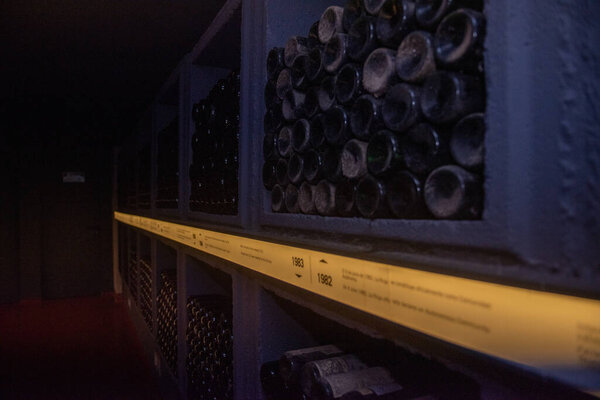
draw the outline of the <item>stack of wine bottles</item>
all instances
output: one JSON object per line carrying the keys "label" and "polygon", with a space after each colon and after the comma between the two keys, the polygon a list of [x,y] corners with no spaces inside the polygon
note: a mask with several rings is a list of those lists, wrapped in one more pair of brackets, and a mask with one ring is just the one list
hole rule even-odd
{"label": "stack of wine bottles", "polygon": [[380,366],[370,366],[355,354],[348,354],[335,345],[322,346],[288,351],[278,360],[265,363],[261,369],[261,381],[266,398],[272,400],[292,400],[310,399],[314,400],[337,399],[349,400],[354,399],[377,399],[381,400],[404,399],[436,399],[437,397],[429,396],[425,397],[424,390],[413,387],[408,387],[400,383],[388,368]]}
{"label": "stack of wine bottles", "polygon": [[140,257],[138,265],[139,273],[140,307],[142,315],[147,325],[152,332],[153,329],[153,315],[152,292],[152,269],[149,260],[144,257]]}
{"label": "stack of wine bottles", "polygon": [[239,71],[233,71],[225,79],[219,80],[206,98],[193,105],[192,118],[195,124],[195,132],[192,137],[192,161],[189,172],[191,184],[190,205],[190,210],[214,214],[237,215],[238,211],[238,163],[240,78]]}
{"label": "stack of wine bottles", "polygon": [[347,217],[419,219],[480,219],[483,206],[483,188],[485,87],[483,53],[486,20],[482,12],[482,0],[349,0],[345,7],[331,6],[326,9],[319,20],[310,27],[308,36],[291,36],[283,48],[272,48],[267,57],[267,81],[264,94],[267,111],[264,118],[263,164],[263,184],[271,193],[272,211]]}
{"label": "stack of wine bottles", "polygon": [[233,398],[233,361],[231,309],[231,298],[220,296],[209,295],[190,297],[187,302],[188,322],[186,333],[186,340],[188,352],[186,363],[186,368],[188,380],[188,398],[202,400],[227,400]]}
{"label": "stack of wine bottles", "polygon": [[128,286],[132,297],[137,303],[138,283],[138,262],[137,253],[135,247],[130,244],[129,261],[128,275],[129,273],[128,282]]}
{"label": "stack of wine bottles", "polygon": [[174,118],[169,125],[159,132],[158,137],[157,170],[157,195],[156,204],[157,208],[174,209],[178,207],[179,199],[179,145],[178,118]]}
{"label": "stack of wine bottles", "polygon": [[157,328],[157,342],[166,361],[171,372],[176,376],[177,374],[177,279],[176,270],[166,270],[161,272],[160,276],[161,286],[157,300],[158,323]]}
{"label": "stack of wine bottles", "polygon": [[151,150],[150,145],[146,145],[139,153],[138,174],[138,181],[137,206],[142,209],[149,209],[151,205]]}

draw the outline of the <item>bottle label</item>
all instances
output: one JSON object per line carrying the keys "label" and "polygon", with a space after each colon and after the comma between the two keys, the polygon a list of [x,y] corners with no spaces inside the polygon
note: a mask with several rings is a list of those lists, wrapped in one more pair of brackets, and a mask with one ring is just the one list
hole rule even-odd
{"label": "bottle label", "polygon": [[324,378],[331,388],[331,392],[334,398],[338,398],[351,391],[358,391],[368,393],[372,391],[368,388],[372,386],[390,384],[395,382],[388,370],[382,367],[375,367],[372,368],[334,375]]}
{"label": "bottle label", "polygon": [[284,354],[286,358],[319,352],[325,355],[336,355],[344,352],[335,345],[326,345],[324,346],[320,346],[308,348],[293,350],[285,352]]}
{"label": "bottle label", "polygon": [[365,369],[368,367],[355,356],[351,355],[345,355],[347,356],[336,357],[312,362],[307,364],[318,370],[319,377],[323,377],[347,372],[357,370]]}

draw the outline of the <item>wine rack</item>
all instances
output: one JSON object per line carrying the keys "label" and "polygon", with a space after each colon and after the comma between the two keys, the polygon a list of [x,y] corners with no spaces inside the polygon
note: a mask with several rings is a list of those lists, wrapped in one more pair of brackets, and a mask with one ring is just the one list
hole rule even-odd
{"label": "wine rack", "polygon": [[[177,361],[169,364],[164,350],[154,360],[160,375],[165,364],[180,396],[191,396],[185,332],[191,319],[185,307],[189,297],[219,295],[232,300],[233,350],[233,399],[268,398],[260,384],[260,366],[278,359],[286,351],[330,343],[342,344],[344,335],[361,332],[355,347],[371,338],[387,338],[398,351],[409,348],[411,354],[443,367],[471,395],[491,400],[496,390],[506,398],[586,398],[585,392],[600,392],[595,372],[579,364],[568,364],[579,372],[570,374],[548,368],[565,360],[524,361],[503,333],[529,324],[522,314],[540,315],[547,338],[565,337],[564,323],[547,324],[550,308],[563,323],[583,309],[573,303],[595,305],[599,296],[595,227],[583,222],[600,212],[594,197],[576,188],[598,186],[582,160],[594,160],[586,143],[586,119],[577,116],[594,114],[591,108],[565,95],[581,84],[564,65],[564,54],[590,82],[594,75],[584,56],[590,24],[577,18],[576,11],[554,0],[546,8],[527,3],[514,14],[508,1],[460,3],[478,14],[469,22],[474,29],[485,24],[484,35],[477,37],[474,53],[459,66],[445,60],[446,54],[433,55],[437,73],[424,72],[420,78],[392,71],[382,80],[365,78],[365,65],[370,56],[391,64],[407,35],[413,47],[441,41],[441,21],[418,21],[398,39],[377,24],[377,18],[392,5],[405,7],[402,1],[368,1],[368,8],[383,7],[369,15],[362,0],[304,1],[227,0],[203,36],[169,78],[144,119],[136,146],[124,146],[118,162],[119,210],[133,216],[117,220],[151,235],[154,272],[177,265]],[[216,176],[228,169],[209,160],[228,158],[217,146],[199,146],[194,108],[234,71],[239,71],[239,97],[228,111],[238,115],[237,168],[230,185]],[[336,47],[365,32],[364,45],[329,70],[319,67],[316,49],[326,48],[319,38],[319,21],[327,9],[335,23],[339,8],[355,7],[360,24],[342,20]],[[485,98],[449,117],[434,114],[439,102],[424,95],[439,85],[462,86],[469,77],[475,77]],[[444,187],[451,176],[473,203],[456,213],[440,214],[425,199],[426,183]],[[419,136],[437,137],[441,156],[432,168],[411,167],[410,153],[419,153]],[[310,47],[309,61],[280,62],[281,50],[292,36],[303,61],[302,45]],[[208,286],[222,287],[219,279],[195,279],[193,271],[218,268],[230,277],[225,290],[211,291]],[[352,127],[352,115],[371,108],[380,113],[372,127]],[[365,198],[380,198],[368,207],[357,207],[357,184],[362,181]],[[177,119],[170,135],[177,144],[177,157],[166,157],[171,151],[164,132]],[[573,326],[585,338],[600,322]],[[160,253],[167,246],[178,254],[162,264]],[[329,336],[318,333],[317,325],[329,326],[328,321],[337,323]],[[441,394],[427,381],[422,387],[435,398]],[[487,347],[475,338],[493,337],[495,346]],[[325,131],[337,119],[346,129]],[[127,281],[129,265],[120,263],[121,276]],[[555,38],[579,38],[566,47]],[[463,317],[477,314],[485,323],[478,324]],[[154,293],[155,332],[160,323]],[[507,336],[526,340],[532,331]],[[203,198],[196,184],[209,184]],[[275,60],[277,74],[268,69],[270,58]],[[405,104],[404,119],[393,112]],[[167,176],[178,179],[168,191]],[[321,167],[329,159],[328,180]],[[229,201],[218,192],[227,185]],[[475,292],[488,300],[472,302]],[[442,178],[429,175],[441,167]],[[139,287],[141,321],[143,290]],[[559,9],[568,23],[555,17]],[[323,201],[311,202],[317,192]],[[315,311],[317,318],[299,309]],[[521,304],[506,306],[508,299]]]}
{"label": "wine rack", "polygon": [[163,270],[160,275],[161,288],[158,294],[157,301],[157,342],[171,372],[177,376],[177,280],[177,274],[176,270]]}

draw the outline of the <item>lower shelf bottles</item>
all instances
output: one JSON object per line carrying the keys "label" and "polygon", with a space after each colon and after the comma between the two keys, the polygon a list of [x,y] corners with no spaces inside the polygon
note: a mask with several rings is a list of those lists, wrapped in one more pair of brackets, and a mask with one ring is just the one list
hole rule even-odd
{"label": "lower shelf bottles", "polygon": [[177,279],[176,270],[166,270],[161,272],[160,278],[161,286],[157,300],[158,323],[157,330],[157,343],[168,366],[173,375],[177,376]]}
{"label": "lower shelf bottles", "polygon": [[188,316],[188,323],[186,331],[187,356],[186,367],[188,382],[188,398],[192,400],[209,399],[228,400],[233,398],[233,361],[231,309],[231,299],[223,296],[215,296],[210,295],[189,297],[186,305]]}

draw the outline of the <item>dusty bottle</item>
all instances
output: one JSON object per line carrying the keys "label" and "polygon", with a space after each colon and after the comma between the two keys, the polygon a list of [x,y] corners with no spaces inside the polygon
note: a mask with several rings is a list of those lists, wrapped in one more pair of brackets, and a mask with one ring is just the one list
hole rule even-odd
{"label": "dusty bottle", "polygon": [[369,172],[374,175],[382,175],[390,172],[403,166],[404,163],[401,148],[401,143],[397,136],[394,133],[387,130],[382,130],[373,136],[369,142],[367,149],[367,164]]}
{"label": "dusty bottle", "polygon": [[402,41],[398,49],[396,57],[396,72],[399,77],[406,82],[417,83],[423,82],[427,77],[433,74],[436,70],[435,53],[434,38],[430,33],[423,31],[414,31],[407,35]]}
{"label": "dusty bottle", "polygon": [[417,176],[407,171],[399,171],[386,183],[387,195],[387,203],[390,211],[395,217],[405,219],[411,219],[426,218],[428,214],[425,206],[423,192],[423,183]]}
{"label": "dusty bottle", "polygon": [[350,119],[346,110],[340,106],[334,106],[323,114],[322,122],[323,122],[325,128],[324,133],[328,142],[333,145],[341,145],[347,141],[351,136],[350,123]]}
{"label": "dusty bottle", "polygon": [[486,21],[482,13],[468,9],[459,9],[446,16],[441,22],[436,31],[435,38],[436,45],[435,50],[436,56],[439,63],[446,66],[480,73],[483,72],[483,49],[485,33]]}
{"label": "dusty bottle", "polygon": [[321,152],[322,166],[322,176],[326,179],[331,182],[337,182],[343,178],[341,162],[340,161],[340,153],[335,147],[331,146],[325,148],[325,150]]}
{"label": "dusty bottle", "polygon": [[265,114],[263,122],[264,126],[264,131],[266,134],[271,133],[278,133],[283,124],[283,117],[281,113],[281,109],[278,107],[276,108],[268,109]]}
{"label": "dusty bottle", "polygon": [[308,86],[309,80],[306,76],[306,72],[308,59],[308,54],[298,56],[294,61],[290,69],[291,73],[291,79],[292,85],[295,89],[304,90]]}
{"label": "dusty bottle", "polygon": [[345,373],[351,371],[366,369],[367,365],[362,362],[358,357],[352,354],[343,355],[309,362],[304,365],[301,376],[301,386],[305,395],[309,396],[312,394],[314,384],[318,385],[320,380],[325,377],[337,374]]}
{"label": "dusty bottle", "polygon": [[294,184],[299,184],[303,180],[304,164],[304,160],[302,156],[297,153],[293,153],[289,160],[287,170],[288,175],[288,179]]}
{"label": "dusty bottle", "polygon": [[276,84],[276,92],[278,97],[283,100],[285,96],[285,94],[293,88],[292,79],[292,74],[291,69],[287,68],[283,68],[279,73],[277,77]]}
{"label": "dusty bottle", "polygon": [[321,43],[328,43],[336,33],[343,33],[343,18],[344,8],[337,6],[329,6],[324,12],[321,16],[318,27],[318,35]]}
{"label": "dusty bottle", "polygon": [[450,151],[454,160],[461,166],[467,169],[478,170],[483,167],[484,159],[485,116],[481,113],[475,113],[467,116],[458,122],[453,129],[450,144]]}
{"label": "dusty bottle", "polygon": [[279,73],[285,66],[284,61],[284,49],[276,47],[270,50],[267,57],[267,74],[269,79],[275,79]]}
{"label": "dusty bottle", "polygon": [[300,209],[304,214],[316,214],[317,212],[314,199],[314,195],[316,187],[307,182],[303,182],[299,189],[298,201]]}
{"label": "dusty bottle", "polygon": [[355,21],[366,13],[363,0],[348,0],[344,8],[343,17],[343,25],[344,31],[348,32]]}
{"label": "dusty bottle", "polygon": [[470,8],[478,11],[482,11],[483,5],[483,0],[416,0],[415,15],[418,22],[421,26],[427,29],[432,29],[448,14],[458,8]]}
{"label": "dusty bottle", "polygon": [[342,151],[341,156],[342,173],[346,178],[353,179],[359,178],[363,176],[367,173],[367,152],[368,142],[360,141],[356,139],[352,139],[345,144]]}
{"label": "dusty bottle", "polygon": [[415,5],[413,0],[386,0],[378,13],[376,27],[377,31],[377,35],[380,41],[388,45],[393,47],[397,46],[408,33],[414,29],[415,23]]}
{"label": "dusty bottle", "polygon": [[311,126],[308,120],[304,119],[300,119],[293,124],[291,141],[294,151],[300,153],[304,153],[310,148],[311,130],[310,131]]}
{"label": "dusty bottle", "polygon": [[318,91],[318,96],[319,106],[322,111],[327,111],[336,104],[336,100],[334,91],[335,87],[335,76],[326,76],[322,81]]}
{"label": "dusty bottle", "polygon": [[402,132],[409,128],[422,119],[420,99],[420,88],[406,84],[398,84],[389,89],[387,94],[383,102],[382,111],[382,119],[388,129],[399,132]]}
{"label": "dusty bottle", "polygon": [[356,214],[355,200],[356,192],[356,181],[354,180],[345,179],[338,183],[336,189],[335,198],[336,210],[338,215],[345,217],[350,217]]}
{"label": "dusty bottle", "polygon": [[287,384],[294,383],[299,383],[302,367],[308,362],[336,356],[343,354],[343,351],[334,345],[326,345],[321,346],[299,349],[285,352],[280,359],[280,373],[284,380]]}
{"label": "dusty bottle", "polygon": [[309,81],[318,83],[326,76],[326,72],[325,67],[323,61],[324,53],[321,47],[314,48],[308,53],[306,61],[306,76]]}
{"label": "dusty bottle", "polygon": [[326,43],[324,51],[323,61],[326,71],[330,73],[335,73],[340,67],[346,63],[349,58],[349,50],[351,38],[348,34],[342,33],[337,33]]}
{"label": "dusty bottle", "polygon": [[480,217],[482,209],[482,185],[480,177],[458,166],[452,165],[447,165],[438,168],[429,175],[425,183],[424,194],[426,204],[431,213],[437,218],[444,219],[475,219]]}
{"label": "dusty bottle", "polygon": [[339,71],[336,77],[335,84],[335,88],[334,92],[339,103],[343,104],[350,103],[362,94],[362,68],[356,64],[350,63],[343,66]]}
{"label": "dusty bottle", "polygon": [[325,216],[332,216],[336,214],[335,195],[336,189],[335,185],[330,182],[326,180],[322,180],[316,185],[314,196],[315,206],[319,214]]}
{"label": "dusty bottle", "polygon": [[309,119],[316,115],[319,110],[319,92],[320,88],[317,86],[310,86],[306,92],[306,97],[305,95],[304,101],[299,112],[299,114],[301,117]]}
{"label": "dusty bottle", "polygon": [[364,0],[364,7],[367,13],[371,14],[372,15],[377,16],[383,6],[385,2],[385,0]]}
{"label": "dusty bottle", "polygon": [[298,56],[307,54],[310,50],[308,38],[299,36],[294,36],[289,38],[284,48],[284,62],[287,67],[291,68],[295,60]]}
{"label": "dusty bottle", "polygon": [[281,213],[286,212],[285,203],[285,193],[282,187],[278,184],[273,186],[271,193],[271,203],[272,211],[277,213]]}
{"label": "dusty bottle", "polygon": [[387,48],[378,48],[371,53],[366,60],[363,69],[363,85],[365,90],[377,97],[382,96],[387,90],[391,86],[396,82],[397,78],[395,70],[395,64],[396,52]]}
{"label": "dusty bottle", "polygon": [[269,160],[263,164],[262,174],[263,184],[267,190],[271,190],[277,182],[276,177],[276,162]]}
{"label": "dusty bottle", "polygon": [[276,180],[279,185],[283,187],[284,187],[288,184],[289,180],[287,170],[288,162],[285,158],[281,158],[277,161],[276,168]]}
{"label": "dusty bottle", "polygon": [[304,105],[306,98],[306,93],[293,89],[287,92],[284,97],[282,104],[282,115],[286,120],[291,121],[299,118],[303,116],[304,110]]}
{"label": "dusty bottle", "polygon": [[293,132],[292,131],[292,127],[285,126],[281,128],[281,129],[277,138],[277,151],[280,156],[286,158],[290,156],[293,152],[292,141]]}
{"label": "dusty bottle", "polygon": [[314,149],[318,149],[323,146],[326,142],[326,138],[324,132],[325,128],[323,120],[323,114],[316,114],[310,121],[310,144]]}
{"label": "dusty bottle", "polygon": [[289,213],[299,213],[300,209],[298,201],[298,190],[295,185],[289,184],[286,188],[284,198],[285,196],[285,206]]}
{"label": "dusty bottle", "polygon": [[303,158],[303,173],[304,179],[311,183],[314,183],[320,179],[323,173],[323,158],[319,152],[313,149],[309,149],[305,154]]}
{"label": "dusty bottle", "polygon": [[406,165],[409,170],[419,176],[426,175],[439,166],[448,162],[449,158],[448,139],[447,134],[427,123],[421,123],[410,129],[404,137],[402,143],[402,154]]}
{"label": "dusty bottle", "polygon": [[383,182],[372,176],[367,174],[358,183],[356,191],[356,208],[361,215],[366,218],[375,218],[384,217],[388,214],[386,200],[386,188]]}
{"label": "dusty bottle", "polygon": [[484,110],[485,106],[484,90],[481,80],[475,77],[452,72],[437,72],[425,80],[423,91],[421,97],[421,109],[426,118],[435,123],[447,123],[455,121],[468,114]]}
{"label": "dusty bottle", "polygon": [[349,55],[355,62],[363,62],[371,52],[377,48],[378,42],[376,34],[376,21],[374,17],[366,16],[362,16],[355,20],[348,31],[348,33],[351,38],[350,42]]}
{"label": "dusty bottle", "polygon": [[351,130],[357,138],[364,140],[368,140],[371,134],[379,130],[382,126],[382,116],[381,109],[382,101],[370,95],[363,95],[356,100],[351,110],[350,122]]}

